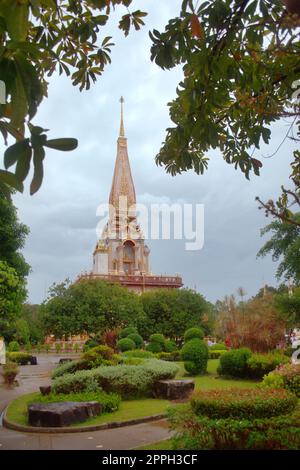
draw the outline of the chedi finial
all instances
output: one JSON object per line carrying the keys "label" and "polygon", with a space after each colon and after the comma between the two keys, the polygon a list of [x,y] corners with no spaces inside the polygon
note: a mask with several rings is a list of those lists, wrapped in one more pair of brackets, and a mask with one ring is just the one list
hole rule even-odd
{"label": "chedi finial", "polygon": [[123,107],[124,99],[122,95],[120,99],[121,107],[121,114],[120,131],[119,136],[122,137],[126,136],[125,135],[124,128],[123,111]]}

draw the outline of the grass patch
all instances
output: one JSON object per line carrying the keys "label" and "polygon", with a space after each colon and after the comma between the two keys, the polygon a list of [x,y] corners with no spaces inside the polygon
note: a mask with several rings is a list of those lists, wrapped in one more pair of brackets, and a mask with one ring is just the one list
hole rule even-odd
{"label": "grass patch", "polygon": [[170,439],[165,439],[167,440],[160,441],[150,444],[133,449],[135,450],[172,450],[172,440]]}
{"label": "grass patch", "polygon": [[[71,426],[79,427],[77,426],[87,426],[108,423],[116,421],[126,421],[132,419],[142,418],[151,415],[164,413],[169,403],[167,400],[149,399],[122,401],[119,410],[111,413],[105,413],[96,417],[88,419],[83,423],[77,423]],[[40,393],[31,393],[18,398],[10,403],[6,415],[7,419],[17,424],[27,425],[27,405],[35,399]]]}
{"label": "grass patch", "polygon": [[221,389],[234,387],[245,388],[253,387],[257,385],[257,381],[242,379],[229,379],[221,377],[217,374],[217,368],[219,364],[219,359],[212,359],[208,361],[207,374],[199,376],[191,377],[185,370],[183,362],[178,362],[180,369],[177,374],[175,378],[192,378],[195,382],[195,389],[207,390],[212,389]]}
{"label": "grass patch", "polygon": [[[97,417],[91,418],[84,423],[76,424],[72,426],[93,425],[107,423],[117,421],[125,421],[144,417],[156,414],[160,414],[165,412],[169,402],[166,400],[152,399],[148,399],[132,400],[122,401],[120,405],[119,410],[112,413],[106,413]],[[183,362],[178,362],[180,369],[177,374],[176,378],[192,378],[195,382],[195,388],[203,390],[216,389],[223,389],[232,387],[247,388],[256,386],[257,382],[252,380],[232,379],[221,378],[217,373],[217,368],[219,363],[219,359],[212,359],[208,361],[208,373],[202,376],[190,377],[185,371]],[[27,405],[37,397],[40,393],[32,393],[20,397],[11,402],[7,411],[7,419],[18,424],[27,425]],[[162,445],[166,445],[167,441],[163,441]],[[167,448],[162,447],[163,451]],[[146,448],[152,449],[151,446]]]}

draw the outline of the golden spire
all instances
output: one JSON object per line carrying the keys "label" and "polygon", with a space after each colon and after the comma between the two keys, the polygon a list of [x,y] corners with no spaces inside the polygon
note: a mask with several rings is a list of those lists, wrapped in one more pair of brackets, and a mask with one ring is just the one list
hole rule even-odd
{"label": "golden spire", "polygon": [[124,127],[123,114],[123,107],[124,99],[122,95],[120,99],[121,107],[121,117],[120,128],[120,132],[119,136],[121,137],[125,137]]}

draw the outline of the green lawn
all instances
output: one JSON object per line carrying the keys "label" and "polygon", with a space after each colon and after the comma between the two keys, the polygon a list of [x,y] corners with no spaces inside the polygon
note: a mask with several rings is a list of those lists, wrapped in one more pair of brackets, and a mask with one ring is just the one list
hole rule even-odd
{"label": "green lawn", "polygon": [[258,383],[252,380],[238,379],[233,379],[221,378],[217,373],[217,368],[219,363],[219,359],[212,359],[208,361],[207,374],[203,375],[204,376],[190,377],[185,371],[183,362],[178,362],[180,369],[177,374],[176,378],[192,378],[195,382],[195,388],[204,390],[211,389],[218,389],[234,387],[245,388],[253,387]]}
{"label": "green lawn", "polygon": [[[93,425],[118,421],[124,421],[162,413],[165,412],[169,402],[166,400],[152,399],[147,399],[134,400],[126,401],[122,401],[118,411],[111,413],[107,413],[97,417],[89,419],[85,422],[73,426],[89,425]],[[196,389],[216,389],[234,387],[239,387],[246,388],[255,386],[257,382],[249,380],[239,380],[220,378],[217,374],[218,359],[208,361],[208,373],[202,376],[194,377]],[[31,393],[18,398],[9,405],[7,412],[7,419],[19,424],[27,425],[27,406],[39,393]],[[184,368],[183,362],[178,362],[180,369],[176,377],[179,378],[188,378]]]}
{"label": "green lawn", "polygon": [[135,450],[172,450],[172,443],[171,439],[168,439],[164,440],[150,444],[136,448]]}
{"label": "green lawn", "polygon": [[[127,420],[140,418],[156,414],[164,413],[169,403],[167,400],[153,399],[147,399],[134,400],[126,401],[122,401],[118,410],[112,413],[105,413],[102,415],[89,419],[83,423],[74,424],[73,426],[87,426],[112,422],[115,421],[127,421]],[[31,393],[18,398],[11,402],[7,410],[6,416],[8,420],[23,425],[27,425],[27,405],[40,393]]]}

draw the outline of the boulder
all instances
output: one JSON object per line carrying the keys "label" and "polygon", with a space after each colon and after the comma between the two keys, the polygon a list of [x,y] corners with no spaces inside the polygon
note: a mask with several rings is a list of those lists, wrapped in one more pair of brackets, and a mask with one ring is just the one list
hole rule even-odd
{"label": "boulder", "polygon": [[194,380],[179,380],[173,379],[175,380],[162,380],[155,383],[153,392],[154,392],[155,397],[160,398],[172,400],[183,400],[189,398],[194,389],[195,385]]}
{"label": "boulder", "polygon": [[39,388],[42,395],[49,395],[51,392],[51,385],[46,385],[48,386],[40,386]]}
{"label": "boulder", "polygon": [[68,402],[50,403],[46,404],[42,403],[35,403],[28,406],[28,421],[29,425],[39,427],[61,427],[68,426],[74,423],[83,422],[87,419],[101,414],[102,410],[102,406],[99,402],[93,401],[91,402]]}
{"label": "boulder", "polygon": [[31,356],[30,360],[30,364],[33,365],[37,365],[37,357],[35,356]]}

